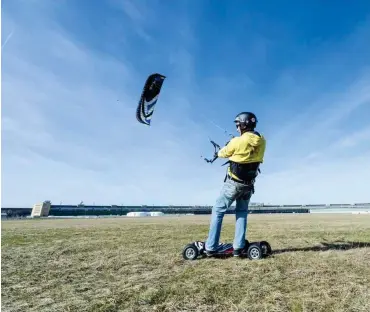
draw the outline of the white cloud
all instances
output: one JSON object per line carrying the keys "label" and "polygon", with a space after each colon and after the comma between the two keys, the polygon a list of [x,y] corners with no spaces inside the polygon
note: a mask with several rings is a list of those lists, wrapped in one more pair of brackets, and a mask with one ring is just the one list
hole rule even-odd
{"label": "white cloud", "polygon": [[[296,121],[288,123],[276,135],[272,135],[268,142],[273,142],[268,147],[266,161],[267,172],[260,177],[258,184],[258,192],[255,197],[256,200],[280,204],[289,203],[295,204],[304,203],[339,203],[370,202],[370,195],[368,185],[370,177],[370,134],[366,113],[370,111],[370,79],[366,75],[357,81],[333,95],[324,95],[326,107],[318,108],[315,104],[302,109],[302,114],[296,117]],[[359,119],[353,119],[352,114],[363,112],[364,116]],[[274,162],[270,167],[269,162]]]}
{"label": "white cloud", "polygon": [[356,147],[361,144],[366,144],[369,149],[370,147],[370,127],[366,127],[356,132],[343,137],[334,144],[339,148],[341,148],[348,149]]}
{"label": "white cloud", "polygon": [[255,200],[279,204],[296,204],[309,203],[316,204],[369,202],[369,190],[368,186],[370,175],[370,152],[350,157],[336,159],[336,154],[329,155],[332,157],[320,157],[314,161],[308,160],[299,165],[293,166],[289,169],[271,174],[267,173],[261,176],[256,186]]}

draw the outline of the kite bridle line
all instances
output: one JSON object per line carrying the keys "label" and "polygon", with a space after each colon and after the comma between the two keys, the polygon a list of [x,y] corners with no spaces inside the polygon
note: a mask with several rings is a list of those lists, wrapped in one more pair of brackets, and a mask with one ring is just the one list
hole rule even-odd
{"label": "kite bridle line", "polygon": [[230,133],[226,130],[214,123],[213,121],[209,120],[211,123],[220,129],[223,130],[224,134],[231,137],[232,138],[236,137],[234,135]]}
{"label": "kite bridle line", "polygon": [[218,125],[210,119],[205,116],[206,115],[201,114],[203,117],[215,126],[224,132],[224,134],[232,138],[236,137],[234,135],[230,133],[226,130]]}

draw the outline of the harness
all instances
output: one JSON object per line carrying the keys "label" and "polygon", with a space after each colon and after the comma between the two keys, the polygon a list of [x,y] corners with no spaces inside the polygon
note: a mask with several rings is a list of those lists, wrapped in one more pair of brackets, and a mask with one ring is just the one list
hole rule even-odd
{"label": "harness", "polygon": [[249,195],[249,190],[253,195],[255,192],[255,186],[254,188],[255,179],[260,171],[259,167],[260,163],[255,163],[241,164],[229,161],[222,165],[223,166],[229,163],[229,166],[231,173],[237,176],[240,180],[236,179],[232,176],[231,176],[227,170],[224,180],[225,183],[228,179],[243,185],[247,187],[243,195],[242,193],[240,196],[241,199],[248,199]]}
{"label": "harness", "polygon": [[255,179],[260,171],[259,167],[260,163],[259,162],[243,164],[237,163],[229,160],[229,164],[230,172],[241,180],[241,181],[238,180],[227,174],[229,177],[237,182],[241,183],[246,184],[254,183]]}

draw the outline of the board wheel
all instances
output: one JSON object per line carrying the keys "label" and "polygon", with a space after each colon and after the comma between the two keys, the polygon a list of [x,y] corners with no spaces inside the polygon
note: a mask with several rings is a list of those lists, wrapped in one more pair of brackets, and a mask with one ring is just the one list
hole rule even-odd
{"label": "board wheel", "polygon": [[190,244],[186,246],[185,247],[182,254],[184,259],[187,260],[194,260],[198,257],[199,253],[197,248],[194,244]]}
{"label": "board wheel", "polygon": [[251,260],[257,260],[262,258],[263,256],[263,251],[259,243],[251,243],[248,248],[247,253],[248,258]]}

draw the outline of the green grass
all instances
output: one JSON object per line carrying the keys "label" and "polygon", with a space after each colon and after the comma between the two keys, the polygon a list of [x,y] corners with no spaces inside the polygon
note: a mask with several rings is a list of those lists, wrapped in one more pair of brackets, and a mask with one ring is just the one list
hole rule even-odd
{"label": "green grass", "polygon": [[[360,215],[253,215],[249,215],[248,240],[268,240],[276,253],[272,257],[257,261],[242,259],[204,259],[193,261],[184,261],[181,256],[182,248],[189,242],[206,238],[209,224],[209,216],[194,216],[147,218],[77,219],[6,221],[2,223],[2,311],[181,311],[326,311],[370,311],[370,216]],[[234,231],[234,216],[226,216],[221,240],[232,242]]]}

